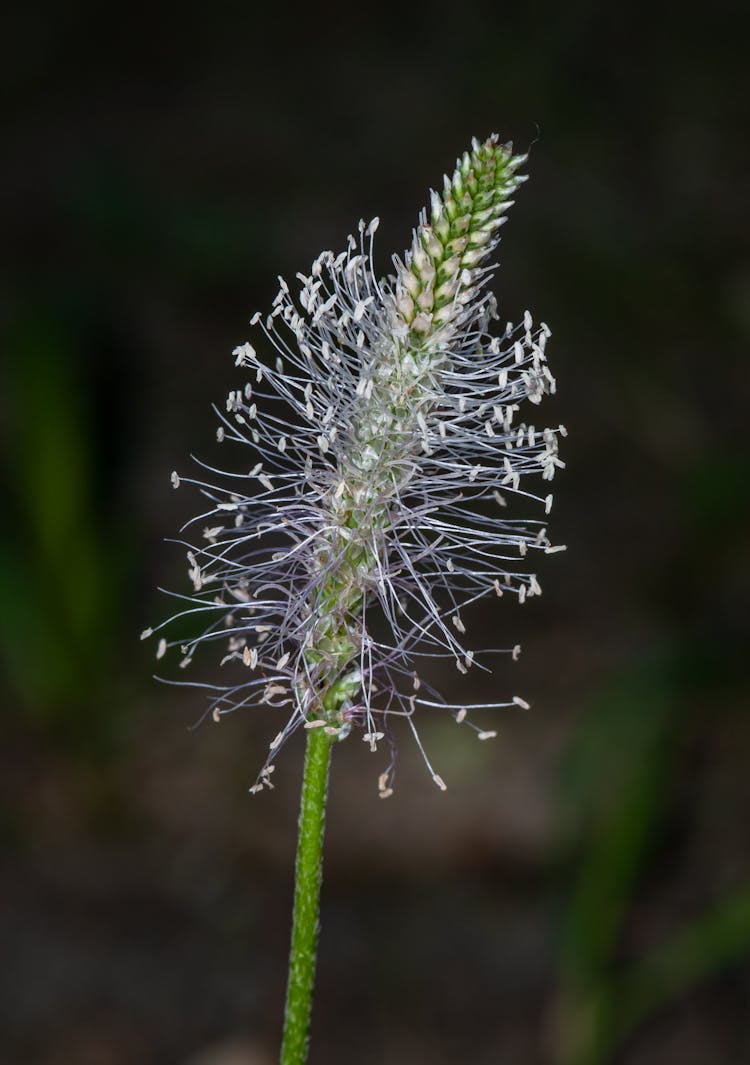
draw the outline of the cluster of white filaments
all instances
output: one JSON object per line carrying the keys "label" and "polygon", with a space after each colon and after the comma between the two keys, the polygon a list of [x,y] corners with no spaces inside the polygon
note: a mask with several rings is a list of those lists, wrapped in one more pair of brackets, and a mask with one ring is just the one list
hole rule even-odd
{"label": "cluster of white filaments", "polygon": [[[404,261],[394,258],[395,276],[379,282],[373,267],[373,238],[378,222],[362,223],[342,253],[322,252],[292,292],[283,278],[270,315],[252,318],[276,352],[270,364],[248,342],[233,352],[248,381],[229,394],[216,436],[253,456],[239,475],[204,467],[211,479],[172,477],[172,484],[195,484],[208,504],[185,528],[203,530],[199,543],[186,543],[193,590],[176,616],[205,615],[208,626],[181,647],[185,667],[200,645],[216,642],[226,648],[221,663],[233,671],[230,683],[206,686],[214,721],[241,707],[268,706],[284,715],[252,792],[270,787],[276,754],[297,728],[318,729],[341,740],[359,727],[373,752],[384,742],[390,758],[378,781],[382,797],[392,794],[394,767],[393,718],[405,718],[437,786],[446,788],[423,748],[413,719],[418,708],[443,709],[486,740],[496,734],[474,721],[486,710],[528,705],[518,696],[491,703],[462,705],[447,702],[415,668],[436,655],[449,657],[461,674],[483,664],[484,651],[468,646],[464,611],[483,596],[512,596],[522,603],[542,590],[525,556],[564,550],[548,539],[546,521],[553,500],[546,487],[561,466],[557,445],[564,428],[538,428],[519,418],[556,388],[545,358],[549,329],[526,313],[521,325],[489,330],[497,319],[487,266],[522,160],[494,136],[462,156],[441,197],[433,192],[430,219],[423,213]],[[517,502],[537,505],[539,517],[530,521],[512,516]],[[172,645],[161,638],[157,658]],[[518,658],[518,646],[500,652]]]}

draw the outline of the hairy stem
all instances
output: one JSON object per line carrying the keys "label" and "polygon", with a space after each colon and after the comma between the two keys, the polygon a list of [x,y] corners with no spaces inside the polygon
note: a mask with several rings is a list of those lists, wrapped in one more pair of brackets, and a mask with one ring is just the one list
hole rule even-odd
{"label": "hairy stem", "polygon": [[280,1063],[284,1065],[302,1065],[306,1060],[316,962],[322,865],[322,852],[328,779],[332,741],[321,729],[313,729],[308,735],[301,797],[295,879],[294,911],[286,1004]]}

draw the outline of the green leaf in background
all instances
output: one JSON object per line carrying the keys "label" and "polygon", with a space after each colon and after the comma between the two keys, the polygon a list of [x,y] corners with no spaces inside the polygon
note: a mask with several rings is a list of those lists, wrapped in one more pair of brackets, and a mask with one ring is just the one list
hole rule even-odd
{"label": "green leaf in background", "polygon": [[750,951],[750,889],[744,887],[710,913],[699,917],[639,962],[617,972],[616,955],[642,869],[658,835],[671,770],[678,749],[674,741],[691,699],[720,664],[686,649],[680,654],[659,656],[595,700],[581,724],[563,768],[561,798],[582,828],[576,879],[567,910],[560,953],[560,991],[557,1015],[557,1060],[563,1065],[606,1065],[620,1045],[650,1015]]}
{"label": "green leaf in background", "polygon": [[0,538],[0,627],[3,663],[18,697],[17,711],[28,713],[32,720],[70,736],[91,734],[91,729],[106,728],[106,716],[95,712],[99,684],[111,661],[118,619],[107,614],[120,579],[117,555],[96,502],[95,467],[96,445],[90,388],[68,333],[49,313],[19,315],[10,337],[4,425],[6,450],[9,455],[5,491],[12,502]]}

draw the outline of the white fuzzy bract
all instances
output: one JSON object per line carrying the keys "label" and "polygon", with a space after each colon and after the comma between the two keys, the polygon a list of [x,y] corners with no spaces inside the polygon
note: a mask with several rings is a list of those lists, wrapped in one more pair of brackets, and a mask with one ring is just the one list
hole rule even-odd
{"label": "white fuzzy bract", "polygon": [[[521,324],[494,331],[495,301],[487,289],[487,265],[521,158],[493,137],[462,157],[442,196],[433,193],[430,221],[422,214],[409,254],[395,262],[395,277],[379,281],[373,266],[373,237],[378,221],[362,224],[341,253],[323,252],[292,289],[283,279],[269,315],[251,320],[266,335],[258,350],[276,349],[270,361],[246,343],[232,353],[248,380],[229,394],[217,438],[238,447],[245,472],[230,474],[211,469],[200,479],[173,475],[173,485],[196,484],[208,503],[187,528],[203,532],[186,544],[193,591],[179,615],[205,613],[208,627],[182,648],[186,666],[200,643],[224,645],[222,664],[232,664],[231,681],[211,687],[210,711],[216,719],[240,707],[267,705],[287,715],[253,790],[271,786],[272,757],[300,725],[343,738],[359,725],[371,749],[390,736],[393,716],[406,718],[437,786],[445,788],[422,748],[413,720],[416,709],[443,707],[485,740],[494,734],[470,720],[477,709],[528,705],[518,696],[482,706],[448,704],[414,668],[423,656],[448,656],[463,674],[483,659],[466,641],[468,606],[485,596],[509,596],[524,601],[542,590],[527,566],[529,554],[559,550],[548,540],[546,522],[552,499],[545,485],[563,465],[557,447],[563,428],[537,428],[524,419],[556,385],[546,361],[547,325],[534,325],[527,311]],[[381,796],[392,792],[393,754],[378,782]],[[538,518],[515,516],[517,502],[537,507]]]}

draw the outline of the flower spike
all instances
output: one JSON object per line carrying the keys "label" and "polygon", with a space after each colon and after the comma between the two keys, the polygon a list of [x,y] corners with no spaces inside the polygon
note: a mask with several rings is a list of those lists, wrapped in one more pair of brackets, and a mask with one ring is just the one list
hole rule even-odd
{"label": "flower spike", "polygon": [[[293,290],[283,278],[269,314],[252,317],[274,354],[270,363],[247,342],[232,353],[247,380],[228,396],[217,438],[237,447],[243,473],[227,474],[206,467],[206,477],[172,476],[173,485],[195,484],[207,501],[202,513],[191,522],[187,555],[193,590],[179,614],[205,615],[206,627],[183,647],[183,666],[188,666],[198,645],[217,642],[226,648],[221,660],[231,674],[225,685],[210,686],[209,710],[216,721],[237,708],[264,705],[284,716],[252,792],[271,786],[273,761],[290,735],[301,726],[341,740],[358,728],[373,751],[386,739],[392,755],[378,782],[381,796],[391,795],[393,782],[392,721],[405,716],[436,786],[446,788],[422,747],[414,720],[416,710],[443,708],[484,740],[495,734],[473,721],[485,709],[528,705],[517,695],[482,706],[447,703],[416,670],[432,655],[450,658],[461,675],[484,664],[489,651],[467,645],[468,607],[484,596],[512,596],[522,603],[542,590],[526,564],[533,552],[555,553],[546,531],[553,496],[533,485],[551,481],[563,464],[557,449],[564,427],[538,428],[524,419],[556,386],[545,357],[550,330],[526,312],[520,325],[493,331],[497,305],[488,287],[492,255],[525,159],[493,135],[462,156],[441,194],[432,191],[429,218],[423,211],[404,259],[394,258],[395,276],[379,280],[373,268],[373,239],[379,220],[361,224],[341,253],[323,252]],[[515,504],[537,505],[539,517],[516,517]],[[158,657],[172,645],[161,636]]]}

